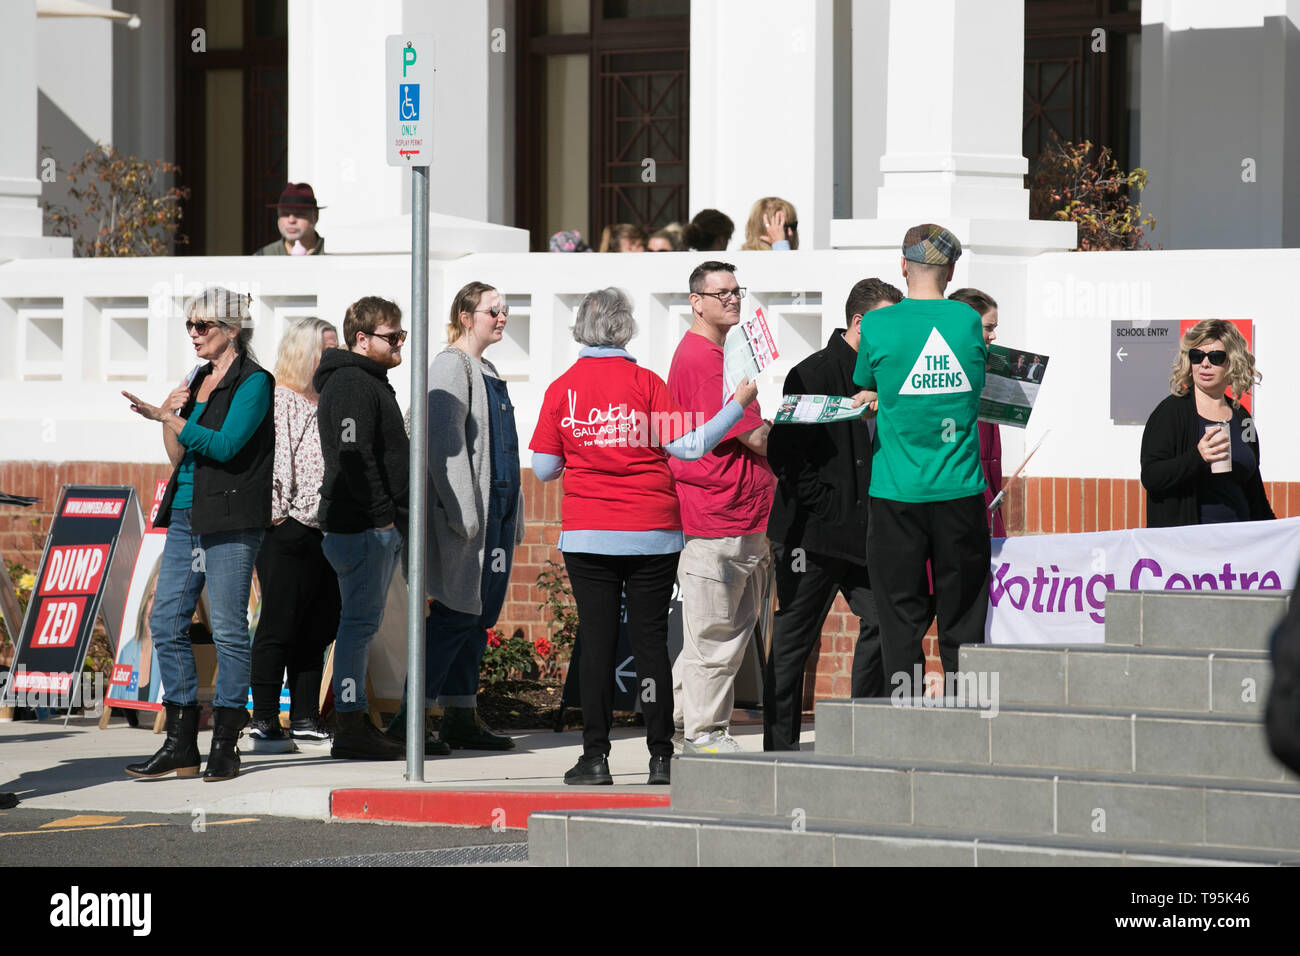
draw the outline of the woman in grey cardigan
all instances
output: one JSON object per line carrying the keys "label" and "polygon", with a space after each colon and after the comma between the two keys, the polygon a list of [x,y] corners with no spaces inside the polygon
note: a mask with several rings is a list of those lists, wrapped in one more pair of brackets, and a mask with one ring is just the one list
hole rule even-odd
{"label": "woman in grey cardigan", "polygon": [[426,586],[433,603],[426,624],[426,701],[436,697],[444,709],[441,731],[442,742],[454,748],[508,750],[515,746],[511,737],[494,733],[477,717],[476,694],[487,629],[495,625],[506,597],[515,548],[524,536],[524,514],[514,410],[504,382],[482,352],[502,338],[509,311],[495,288],[473,281],[459,291],[452,302],[447,330],[449,346],[433,359],[429,376],[428,409],[429,436]]}

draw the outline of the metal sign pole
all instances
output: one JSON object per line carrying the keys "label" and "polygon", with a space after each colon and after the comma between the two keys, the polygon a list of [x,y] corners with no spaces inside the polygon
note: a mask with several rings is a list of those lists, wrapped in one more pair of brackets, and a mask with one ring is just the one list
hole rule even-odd
{"label": "metal sign pole", "polygon": [[412,167],[412,287],[410,323],[411,359],[410,441],[408,567],[408,655],[406,727],[407,762],[406,779],[412,782],[424,782],[425,648],[426,571],[425,566],[427,441],[428,305],[429,169],[428,165]]}

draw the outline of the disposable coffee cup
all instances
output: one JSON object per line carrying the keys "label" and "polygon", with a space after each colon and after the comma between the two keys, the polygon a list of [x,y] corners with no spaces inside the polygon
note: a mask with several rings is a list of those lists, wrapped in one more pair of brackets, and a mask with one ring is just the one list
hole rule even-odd
{"label": "disposable coffee cup", "polygon": [[[1216,461],[1211,463],[1211,473],[1230,473],[1232,469],[1231,458],[1231,445],[1229,445],[1229,457],[1221,461]],[[1215,430],[1223,429],[1224,433],[1230,437],[1230,423],[1224,422],[1205,426],[1205,435]]]}

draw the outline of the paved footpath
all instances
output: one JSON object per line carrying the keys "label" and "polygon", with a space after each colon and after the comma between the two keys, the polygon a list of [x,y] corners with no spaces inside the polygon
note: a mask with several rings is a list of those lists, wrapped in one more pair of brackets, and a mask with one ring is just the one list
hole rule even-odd
{"label": "paved footpath", "polygon": [[[241,738],[242,775],[231,781],[205,784],[201,778],[140,780],[125,775],[124,765],[152,754],[164,740],[146,727],[129,728],[119,719],[103,731],[90,719],[72,719],[65,728],[61,720],[0,722],[0,789],[18,792],[24,809],[118,813],[146,812],[191,815],[196,809],[208,814],[265,815],[324,820],[358,814],[340,812],[332,804],[365,807],[369,792],[406,807],[388,820],[490,824],[496,819],[448,818],[431,810],[429,791],[460,791],[462,805],[470,792],[482,795],[481,809],[489,813],[499,794],[514,795],[508,827],[523,827],[529,800],[538,808],[549,798],[642,802],[667,800],[669,788],[646,786],[648,756],[642,728],[615,729],[610,763],[615,787],[565,788],[562,775],[581,754],[581,733],[540,731],[515,734],[517,750],[504,753],[464,751],[425,760],[425,783],[409,783],[404,779],[405,761],[377,762],[330,760],[328,745],[299,744],[299,753],[277,755],[252,754],[247,736]],[[761,751],[761,727],[736,727],[736,738],[746,751]],[[206,756],[211,732],[199,734],[200,749]],[[350,800],[331,798],[338,791],[354,791]]]}

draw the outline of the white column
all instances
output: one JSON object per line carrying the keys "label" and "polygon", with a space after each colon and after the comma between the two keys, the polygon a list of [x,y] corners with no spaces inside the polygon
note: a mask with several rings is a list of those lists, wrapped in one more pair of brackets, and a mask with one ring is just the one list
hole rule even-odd
{"label": "white column", "polygon": [[0,4],[0,28],[4,49],[0,59],[0,169],[0,259],[61,255],[71,255],[71,240],[42,237],[42,213],[38,203],[41,187],[39,175],[37,102],[38,97],[37,40],[35,0],[15,0]]}
{"label": "white column", "polygon": [[883,182],[879,158],[885,153],[889,52],[889,0],[851,0],[851,63],[835,63],[836,72],[847,71],[851,74],[852,104],[852,219],[874,218],[877,208],[877,192]]}
{"label": "white column", "polygon": [[877,219],[835,223],[833,241],[838,247],[886,247],[900,244],[906,226],[927,221],[938,221],[953,230],[963,242],[975,248],[1010,249],[1027,252],[1053,248],[1074,248],[1074,225],[1028,220],[1028,193],[1022,182],[1028,164],[1021,152],[1023,101],[1023,0],[890,0],[888,27],[888,82],[885,153],[879,160],[884,182],[877,190]]}
{"label": "white column", "polygon": [[330,251],[332,230],[342,225],[395,218],[409,211],[409,198],[403,196],[404,170],[387,166],[384,147],[386,133],[383,101],[385,36],[402,32],[402,0],[368,0],[361,16],[356,5],[345,0],[289,0],[289,115],[288,180],[311,183],[319,203],[329,207],[320,215],[319,228]]}
{"label": "white column", "polygon": [[753,201],[765,196],[779,196],[795,204],[799,219],[801,244],[807,248],[827,246],[834,199],[833,60],[833,0],[694,0],[691,6],[690,115],[690,214],[712,206],[731,216],[736,226],[732,249],[744,242],[744,227]]}
{"label": "white column", "polygon": [[430,187],[430,248],[436,259],[478,251],[524,251],[527,247],[526,232],[496,226],[510,208],[514,190],[506,172],[513,167],[512,96],[507,95],[512,44],[518,41],[505,26],[504,51],[494,52],[492,31],[505,22],[505,5],[499,0],[416,2],[412,0],[369,0],[361,17],[352,0],[289,0],[289,181],[310,183],[323,206],[319,226],[329,252],[398,253],[410,250],[410,172],[386,163],[384,40],[389,34],[426,33],[436,36],[434,91],[432,97],[434,148]]}

